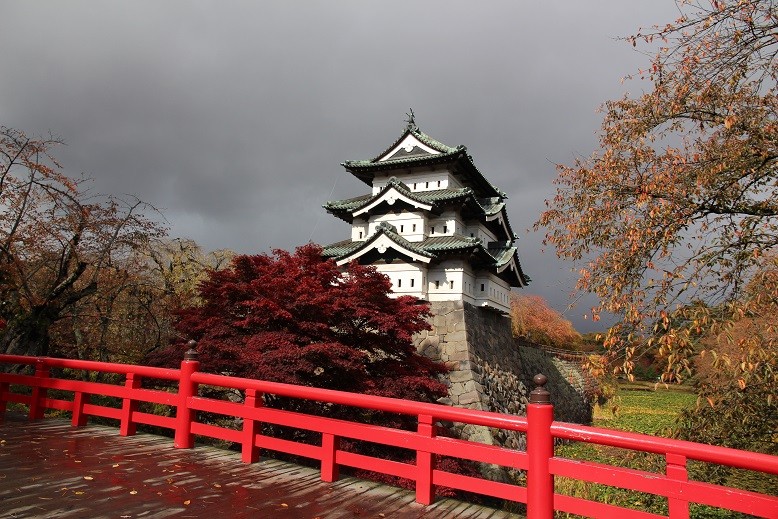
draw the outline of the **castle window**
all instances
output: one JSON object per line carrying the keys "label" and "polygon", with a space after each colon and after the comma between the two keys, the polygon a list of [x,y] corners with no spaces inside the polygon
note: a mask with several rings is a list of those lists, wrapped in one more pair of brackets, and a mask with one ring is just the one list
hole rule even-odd
{"label": "castle window", "polygon": [[412,227],[412,232],[415,232],[416,230],[416,224],[413,224]]}
{"label": "castle window", "polygon": [[480,287],[480,291],[483,292],[484,292],[485,288],[485,285],[482,283]]}
{"label": "castle window", "polygon": [[413,287],[414,287],[414,281],[416,281],[412,278],[410,281],[410,286]]}
{"label": "castle window", "polygon": [[436,280],[435,283],[435,288],[438,289],[439,289],[439,284],[440,284],[439,280]]}
{"label": "castle window", "polygon": [[359,238],[361,239],[363,237],[363,233],[361,230],[359,233]]}
{"label": "castle window", "polygon": [[453,289],[454,287],[454,282],[453,280],[449,282],[450,286],[450,289]]}
{"label": "castle window", "polygon": [[435,232],[435,228],[433,225],[431,228],[431,234],[434,234]]}
{"label": "castle window", "polygon": [[402,224],[400,227],[400,232],[401,234],[404,230],[404,226]]}
{"label": "castle window", "polygon": [[474,237],[474,233],[470,233],[470,237]]}
{"label": "castle window", "polygon": [[402,280],[400,279],[399,278],[397,284],[398,288],[401,288],[402,286]]}
{"label": "castle window", "polygon": [[417,185],[415,182],[413,185],[413,189],[416,190],[417,186]]}
{"label": "castle window", "polygon": [[440,187],[441,185],[441,181],[437,181],[437,187]]}
{"label": "castle window", "polygon": [[425,182],[425,188],[429,188],[429,182]]}
{"label": "castle window", "polygon": [[447,232],[447,227],[445,224],[443,228],[443,233],[446,234]]}

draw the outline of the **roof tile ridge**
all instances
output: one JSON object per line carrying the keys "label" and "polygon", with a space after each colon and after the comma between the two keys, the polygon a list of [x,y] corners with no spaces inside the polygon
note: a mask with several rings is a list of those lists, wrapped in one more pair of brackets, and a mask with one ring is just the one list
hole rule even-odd
{"label": "roof tile ridge", "polygon": [[415,126],[411,129],[409,129],[410,133],[422,143],[442,153],[453,153],[459,151],[466,152],[466,147],[463,145],[459,145],[455,147],[449,146],[421,131],[417,126]]}
{"label": "roof tile ridge", "polygon": [[376,230],[371,239],[377,238],[379,234],[384,234],[391,240],[408,249],[428,257],[434,257],[434,255],[420,247],[415,243],[407,240],[396,231],[396,227],[387,222],[381,222],[376,226]]}

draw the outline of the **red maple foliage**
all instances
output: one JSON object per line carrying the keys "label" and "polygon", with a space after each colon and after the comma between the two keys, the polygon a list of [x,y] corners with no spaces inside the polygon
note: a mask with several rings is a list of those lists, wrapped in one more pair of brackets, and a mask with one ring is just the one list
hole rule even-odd
{"label": "red maple foliage", "polygon": [[[242,255],[234,258],[229,268],[211,272],[198,288],[202,304],[181,310],[176,327],[183,338],[196,340],[203,371],[272,381],[432,402],[446,393],[446,387],[435,378],[445,367],[417,353],[412,341],[413,334],[428,328],[428,305],[411,297],[389,298],[390,281],[372,267],[352,263],[343,273],[332,260],[323,260],[320,246],[310,244],[298,248],[294,253],[276,249],[272,255]],[[155,357],[155,363],[174,365],[180,361],[185,344],[179,344]]]}
{"label": "red maple foliage", "polygon": [[[429,305],[410,296],[390,297],[391,281],[373,267],[352,263],[343,271],[331,260],[323,260],[321,246],[308,244],[294,251],[274,250],[272,254],[235,256],[227,269],[211,271],[198,287],[200,304],[180,311],[177,326],[183,340],[196,339],[201,371],[367,394],[431,402],[447,394],[447,386],[436,377],[445,371],[445,366],[417,353],[411,337],[416,333],[428,328]],[[408,429],[416,428],[415,418],[265,395],[265,406]],[[413,453],[404,449],[363,442],[344,441],[341,448],[364,454],[413,463]],[[152,364],[177,366],[187,346],[180,342],[148,359]],[[317,442],[316,436],[265,424],[262,433],[303,442]],[[460,461],[438,459],[436,466],[475,476],[477,469]],[[409,487],[411,482],[392,477],[359,472],[360,476]],[[439,489],[439,494],[452,495],[450,489]]]}

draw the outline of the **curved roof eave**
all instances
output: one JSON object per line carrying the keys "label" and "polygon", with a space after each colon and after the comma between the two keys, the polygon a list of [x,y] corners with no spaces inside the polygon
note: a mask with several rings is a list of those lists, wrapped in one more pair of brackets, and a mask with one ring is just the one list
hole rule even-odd
{"label": "curved roof eave", "polygon": [[396,199],[390,199],[388,194],[392,191],[396,192],[399,199],[414,207],[428,211],[432,209],[433,205],[422,200],[412,192],[401,182],[392,178],[382,190],[374,196],[369,199],[360,207],[356,207],[350,211],[353,217],[359,216],[384,202],[391,206],[396,202]]}
{"label": "curved roof eave", "polygon": [[517,237],[513,231],[508,218],[506,208],[504,204],[502,204],[502,208],[498,211],[490,215],[487,215],[485,219],[488,222],[498,220],[498,223],[502,225],[503,229],[508,237],[512,240],[517,239]]}
{"label": "curved roof eave", "polygon": [[[338,266],[344,265],[360,257],[375,248],[382,254],[380,250],[382,246],[387,248],[390,246],[399,252],[409,257],[415,261],[419,261],[425,263],[429,263],[434,259],[434,255],[415,246],[400,236],[384,227],[379,227],[379,229],[367,240],[360,246],[347,254],[335,259]],[[387,243],[376,244],[384,238]]]}

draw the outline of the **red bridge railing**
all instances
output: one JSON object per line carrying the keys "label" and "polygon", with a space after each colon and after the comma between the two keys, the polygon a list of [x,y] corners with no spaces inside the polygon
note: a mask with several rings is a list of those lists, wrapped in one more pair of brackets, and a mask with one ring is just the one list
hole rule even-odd
{"label": "red bridge railing", "polygon": [[[532,392],[526,418],[445,406],[204,373],[200,372],[196,354],[190,350],[178,370],[55,358],[0,355],[0,364],[34,365],[35,375],[0,373],[0,420],[4,415],[9,402],[27,405],[30,420],[42,419],[46,408],[70,412],[73,426],[85,426],[90,415],[118,420],[120,435],[133,435],[140,423],[173,430],[175,448],[192,448],[196,435],[234,442],[242,446],[241,460],[246,463],[258,461],[261,448],[320,460],[322,481],[337,481],[340,467],[351,467],[415,480],[416,500],[425,505],[435,501],[435,487],[447,487],[527,504],[528,518],[551,518],[556,510],[592,517],[657,518],[666,516],[554,493],[554,476],[559,476],[662,496],[666,497],[670,519],[689,518],[689,502],[703,504],[767,518],[778,518],[778,497],[723,486],[688,480],[687,461],[695,460],[778,475],[778,457],[727,448],[553,421],[553,410],[542,374],[535,378],[538,387]],[[417,431],[408,431],[263,407],[263,394],[333,403],[418,417]],[[591,443],[663,455],[666,460],[666,473],[655,473],[554,456],[554,438]],[[436,435],[438,421],[477,425],[526,433],[527,451],[520,451]],[[435,468],[435,456],[446,456],[526,471],[526,487],[443,471]],[[338,444],[344,438],[401,447],[416,452],[416,464],[402,463],[345,451]],[[304,444],[261,434],[262,422],[316,432],[322,437],[319,445]],[[50,372],[54,368],[123,375],[123,385],[56,377]],[[197,421],[199,410],[242,419],[242,431]],[[243,403],[198,396],[198,387],[204,385],[241,391]],[[173,381],[176,392],[141,387],[142,379]],[[141,410],[139,404],[145,402],[175,408],[175,417]],[[113,397],[122,403],[118,408],[92,402],[95,396]],[[56,390],[68,398],[53,398],[48,390]]]}

